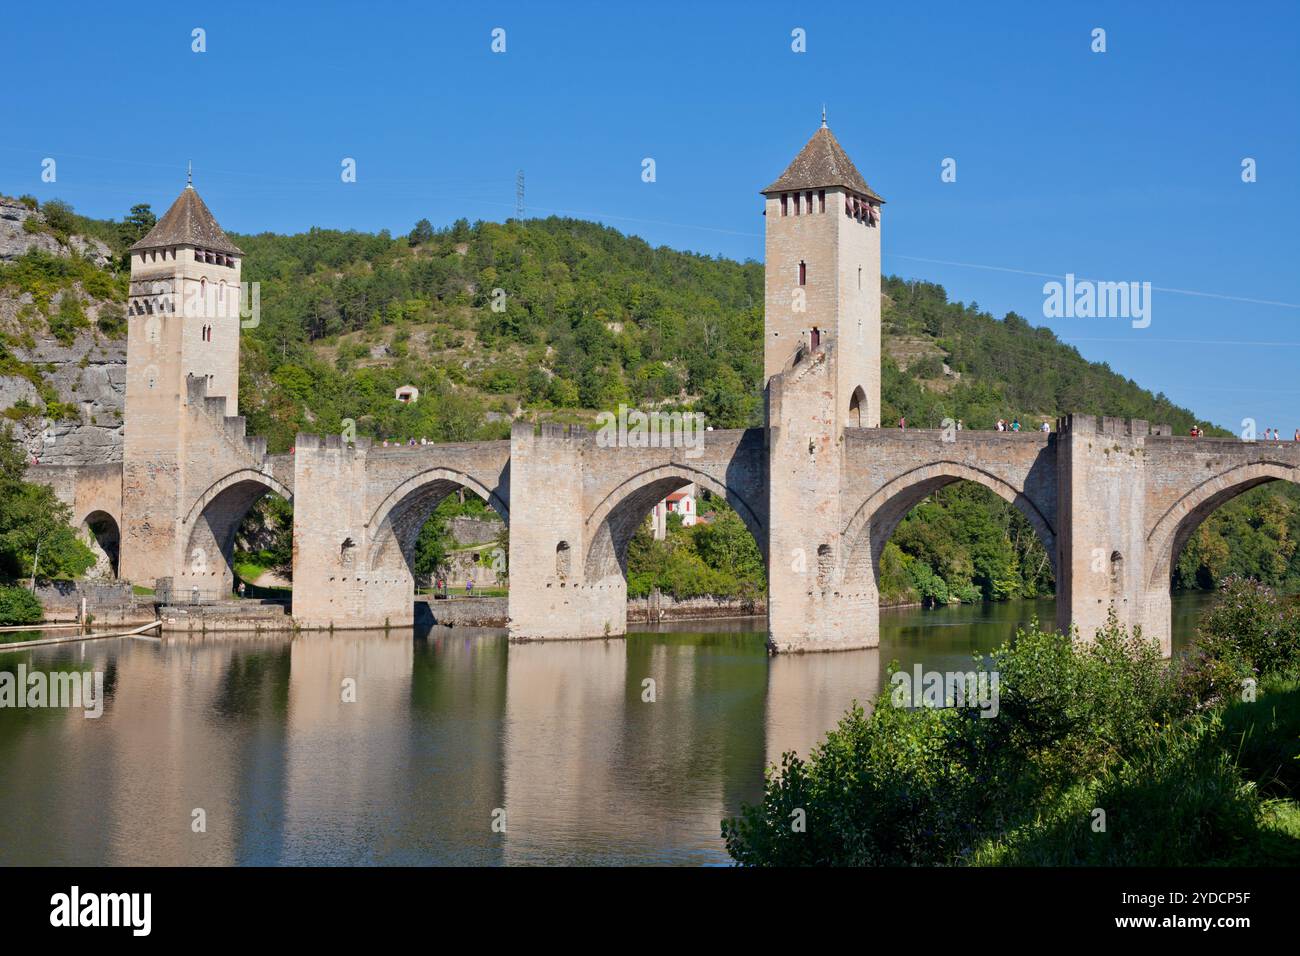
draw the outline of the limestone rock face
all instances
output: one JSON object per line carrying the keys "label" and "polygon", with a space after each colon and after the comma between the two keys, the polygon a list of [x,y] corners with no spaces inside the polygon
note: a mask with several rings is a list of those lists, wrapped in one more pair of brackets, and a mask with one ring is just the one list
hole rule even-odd
{"label": "limestone rock face", "polygon": [[[44,464],[89,465],[122,461],[123,421],[126,368],[126,340],[108,340],[90,330],[81,332],[69,347],[46,334],[32,330],[35,348],[11,347],[14,357],[37,368],[45,382],[54,389],[61,404],[74,406],[80,418],[37,416],[22,417],[14,423],[14,434],[29,454]],[[34,383],[22,376],[0,377],[0,410],[11,408],[21,400],[44,411],[44,404]]]}
{"label": "limestone rock face", "polygon": [[43,217],[20,202],[6,197],[0,197],[0,261],[8,261],[20,257],[33,248],[55,255],[68,254],[55,238],[47,233],[28,233],[24,227],[24,222],[34,216],[37,222],[43,222]]}
{"label": "limestone rock face", "polygon": [[45,216],[15,199],[0,196],[0,261],[11,261],[34,249],[60,256],[76,255],[88,258],[101,268],[109,264],[111,260],[111,249],[99,239],[77,235],[69,236],[68,245],[62,245],[56,237],[46,232],[28,232],[25,223],[30,219],[39,224],[45,224]]}
{"label": "limestone rock face", "polygon": [[[4,333],[3,353],[25,366],[24,372],[0,376],[0,411],[12,420],[14,435],[30,456],[44,464],[91,465],[122,461],[126,338],[110,339],[98,333],[95,324],[105,308],[121,309],[119,304],[91,300],[78,283],[74,288],[92,325],[66,345],[49,334],[45,319],[36,312],[31,294],[0,288],[0,332]],[[0,198],[0,261],[14,259],[35,248],[58,255],[85,254],[102,266],[110,261],[110,249],[97,240],[71,236],[71,248],[60,245],[49,233],[27,233],[21,224],[34,213],[17,201]],[[46,399],[56,399],[63,407],[49,415]],[[66,291],[54,296],[49,310],[56,311]]]}

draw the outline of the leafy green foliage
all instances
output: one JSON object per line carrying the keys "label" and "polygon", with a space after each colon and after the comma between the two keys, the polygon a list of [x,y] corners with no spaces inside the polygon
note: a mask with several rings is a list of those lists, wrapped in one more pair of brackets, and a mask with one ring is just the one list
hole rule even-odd
{"label": "leafy green foliage", "polygon": [[[1154,865],[1300,862],[1295,756],[1300,750],[1300,631],[1294,628],[1296,612],[1257,586],[1234,580],[1202,623],[1199,655],[1184,663],[1163,661],[1153,645],[1111,622],[1088,644],[1032,626],[974,668],[999,677],[998,712],[986,720],[978,709],[901,708],[885,693],[869,715],[856,704],[807,760],[789,752],[768,779],[762,801],[723,823],[723,835],[733,860],[747,865],[859,865],[1029,864]],[[1205,671],[1213,659],[1260,675],[1261,698],[1253,702],[1211,686],[1202,696],[1190,674]],[[1097,829],[1094,807],[1106,810],[1105,829]]]}
{"label": "leafy green foliage", "polygon": [[95,564],[95,556],[69,524],[72,516],[69,507],[58,499],[48,486],[25,481],[25,457],[22,450],[13,439],[11,430],[7,424],[0,438],[0,575],[10,578],[22,577],[68,578],[80,575]]}
{"label": "leafy green foliage", "polygon": [[1194,533],[1179,558],[1173,574],[1173,584],[1176,589],[1212,589],[1227,577],[1249,577],[1286,592],[1300,591],[1300,486],[1278,482],[1245,493],[1212,513]]}
{"label": "leafy green foliage", "polygon": [[233,560],[234,564],[251,574],[269,570],[286,579],[292,579],[292,536],[293,514],[292,505],[278,495],[268,494],[258,500],[243,519],[237,531]]}
{"label": "leafy green foliage", "polygon": [[741,518],[724,500],[707,494],[700,497],[700,511],[708,520],[686,528],[677,514],[669,514],[665,541],[656,541],[652,536],[648,519],[637,531],[629,543],[627,560],[629,597],[645,597],[656,589],[680,599],[707,596],[752,601],[762,596],[766,589],[766,574],[757,544]]}
{"label": "leafy green foliage", "polygon": [[989,490],[972,482],[959,482],[939,490],[912,509],[897,527],[882,557],[880,589],[882,604],[921,602],[927,605],[941,605],[954,601],[968,603],[1050,595],[1055,587],[1050,556],[1030,524],[1015,507]]}
{"label": "leafy green foliage", "polygon": [[[1185,434],[1197,420],[1191,412],[1115,373],[1107,364],[1087,361],[1074,347],[1063,344],[1049,328],[1032,326],[1015,312],[999,321],[975,305],[950,302],[942,285],[885,276],[882,289],[890,302],[884,313],[884,339],[915,335],[931,339],[943,351],[946,364],[962,377],[956,386],[944,393],[922,389],[914,379],[930,377],[934,363],[922,363],[919,374],[899,372],[895,363],[886,361],[882,374],[883,421],[896,421],[901,415],[917,427],[938,427],[943,417],[963,420],[967,428],[991,429],[998,418],[1019,420],[1027,425],[1068,412],[1138,418],[1172,425],[1175,434]],[[1227,435],[1226,431],[1206,426],[1207,434]]]}
{"label": "leafy green foliage", "polygon": [[0,625],[7,626],[38,623],[43,619],[43,609],[41,603],[32,592],[25,588],[17,586],[0,585]]}

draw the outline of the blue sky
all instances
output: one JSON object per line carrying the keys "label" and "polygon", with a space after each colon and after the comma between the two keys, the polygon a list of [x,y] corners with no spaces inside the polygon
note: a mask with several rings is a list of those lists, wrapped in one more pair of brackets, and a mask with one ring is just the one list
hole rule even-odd
{"label": "blue sky", "polygon": [[[0,104],[0,192],[66,199],[86,215],[119,217],[136,201],[163,211],[183,185],[186,161],[194,160],[195,183],[225,228],[242,232],[303,230],[313,225],[406,233],[416,220],[503,219],[514,214],[516,170],[525,170],[527,215],[558,213],[594,218],[658,244],[742,259],[762,259],[761,188],[776,177],[816,128],[825,101],[832,128],[873,188],[885,197],[885,271],[943,283],[951,297],[1046,324],[1092,358],[1230,428],[1247,416],[1289,434],[1300,425],[1300,107],[1300,4],[1105,3],[583,4],[44,4],[4,7],[7,92]],[[1143,330],[1124,319],[1044,318],[1042,273],[1153,283],[1152,323]],[[357,183],[340,182],[342,158],[357,160]],[[39,179],[44,157],[57,159],[57,183]],[[506,53],[491,52],[491,30],[506,29]],[[940,182],[941,162],[956,159],[957,182]],[[1242,183],[1241,162],[1256,160],[1258,181]],[[190,50],[195,27],[206,30],[207,52]],[[641,181],[645,157],[656,160],[657,182]],[[1096,27],[1106,30],[1106,53],[1090,51]],[[806,30],[806,53],[791,50],[795,28]]]}

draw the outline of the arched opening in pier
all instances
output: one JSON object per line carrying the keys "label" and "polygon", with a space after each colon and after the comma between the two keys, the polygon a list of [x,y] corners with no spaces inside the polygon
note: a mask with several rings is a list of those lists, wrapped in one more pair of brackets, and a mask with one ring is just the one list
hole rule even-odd
{"label": "arched opening in pier", "polygon": [[184,521],[181,534],[185,545],[180,575],[172,580],[171,594],[161,598],[178,603],[212,603],[242,598],[288,606],[292,595],[292,495],[288,488],[266,473],[244,468],[212,484],[195,502]]}
{"label": "arched opening in pier", "polygon": [[854,391],[851,397],[848,413],[848,427],[864,427],[868,419],[866,411],[866,396],[862,387],[858,386]]}
{"label": "arched opening in pier", "polygon": [[1021,491],[998,477],[957,462],[943,462],[918,469],[887,484],[860,507],[846,530],[845,590],[862,589],[866,604],[885,606],[916,604],[933,607],[1025,597],[1049,597],[1055,592],[1056,534],[1046,514]]}
{"label": "arched opening in pier", "polygon": [[509,586],[509,509],[496,493],[466,474],[451,469],[435,468],[407,480],[380,505],[371,520],[369,571],[380,584],[410,595],[415,604],[415,620],[418,624],[428,612],[436,620],[451,616],[442,601],[506,597]]}
{"label": "arched opening in pier", "polygon": [[627,599],[638,602],[633,620],[641,620],[641,603],[661,609],[665,601],[701,599],[714,601],[734,613],[752,613],[766,607],[766,532],[755,505],[729,486],[687,466],[676,464],[650,469],[626,480],[608,494],[585,519],[587,546],[579,586],[592,591],[612,619],[628,614]]}
{"label": "arched opening in pier", "polygon": [[102,580],[111,580],[116,578],[118,573],[120,550],[120,529],[116,518],[105,511],[97,510],[88,514],[81,523],[82,536],[96,558],[96,564],[85,573],[87,578]]}

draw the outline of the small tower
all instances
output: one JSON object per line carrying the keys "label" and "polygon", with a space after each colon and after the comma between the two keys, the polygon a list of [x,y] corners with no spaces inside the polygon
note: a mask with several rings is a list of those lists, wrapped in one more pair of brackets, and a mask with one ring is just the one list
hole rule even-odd
{"label": "small tower", "polygon": [[832,357],[836,402],[834,420],[839,427],[878,427],[880,423],[880,272],[882,199],[865,181],[827,126],[823,109],[822,124],[782,175],[765,189],[765,381],[781,371],[801,347],[812,352],[833,345]]}
{"label": "small tower", "polygon": [[225,397],[225,415],[236,415],[238,400],[241,250],[230,241],[190,182],[150,232],[130,248],[131,270],[128,309],[127,374],[124,419],[123,537],[133,545],[123,551],[121,576],[141,584],[171,572],[180,557],[175,532],[182,518],[182,456],[189,377],[203,380],[207,395]]}

